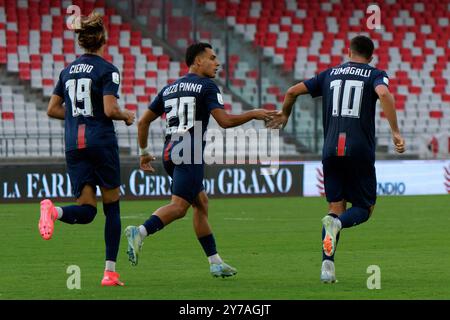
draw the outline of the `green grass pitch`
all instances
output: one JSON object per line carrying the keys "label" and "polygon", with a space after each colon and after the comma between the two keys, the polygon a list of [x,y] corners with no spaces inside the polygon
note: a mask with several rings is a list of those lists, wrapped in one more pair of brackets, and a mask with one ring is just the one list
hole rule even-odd
{"label": "green grass pitch", "polygon": [[[332,285],[322,284],[319,280],[321,261],[321,219],[327,211],[325,199],[315,198],[210,199],[210,221],[214,231],[220,256],[239,270],[236,278],[216,279],[210,276],[207,260],[193,232],[191,210],[184,219],[175,222],[162,231],[146,239],[138,266],[132,267],[126,257],[126,239],[122,237],[117,268],[126,287],[101,288],[100,283],[104,267],[103,212],[100,204],[96,220],[90,225],[67,225],[57,221],[52,241],[41,240],[38,229],[39,204],[0,204],[1,230],[0,299],[150,299],[154,300],[177,299],[282,299],[290,300],[309,299],[450,299],[449,221],[449,195],[429,196],[379,197],[374,214],[368,222],[342,232],[336,255],[336,272],[339,283]],[[157,208],[168,201],[121,201],[122,229],[131,224],[140,224]],[[71,265],[78,265],[81,271],[81,289],[68,290],[66,284],[69,275],[66,269]],[[381,289],[368,290],[366,280],[372,275],[366,272],[369,265],[378,265],[381,271]]]}

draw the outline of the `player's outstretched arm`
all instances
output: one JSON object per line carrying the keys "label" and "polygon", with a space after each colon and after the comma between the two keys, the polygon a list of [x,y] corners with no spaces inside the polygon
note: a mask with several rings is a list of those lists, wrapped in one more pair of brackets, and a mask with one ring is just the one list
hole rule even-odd
{"label": "player's outstretched arm", "polygon": [[117,102],[117,98],[115,96],[111,95],[104,95],[103,98],[105,115],[113,120],[121,120],[125,121],[126,125],[129,126],[133,124],[135,120],[135,113],[126,109],[125,110],[121,110]]}
{"label": "player's outstretched arm", "polygon": [[211,113],[214,118],[221,127],[225,129],[235,127],[243,124],[248,122],[252,120],[260,120],[267,121],[271,120],[273,116],[278,112],[275,111],[271,111],[263,109],[255,109],[238,115],[228,114],[225,110],[220,108],[216,108],[211,111]]}
{"label": "player's outstretched arm", "polygon": [[65,108],[63,105],[63,98],[57,95],[52,95],[49,102],[47,111],[47,115],[52,118],[63,120],[65,119]]}
{"label": "player's outstretched arm", "polygon": [[308,93],[308,89],[303,82],[300,83],[295,85],[289,88],[286,93],[282,108],[282,110],[277,113],[277,115],[267,124],[267,128],[278,129],[284,128],[288,121],[288,119],[292,111],[292,108],[295,103],[298,96]]}
{"label": "player's outstretched arm", "polygon": [[140,149],[139,153],[140,157],[140,168],[145,171],[152,172],[156,171],[151,165],[151,161],[154,161],[156,158],[150,154],[148,145],[148,139],[149,129],[151,122],[158,118],[159,116],[151,110],[147,109],[141,117],[138,122],[138,141]]}
{"label": "player's outstretched arm", "polygon": [[381,105],[384,113],[390,125],[392,136],[396,151],[399,153],[403,153],[405,150],[405,143],[403,138],[400,133],[398,126],[394,99],[387,86],[383,85],[378,85],[375,90],[380,100]]}

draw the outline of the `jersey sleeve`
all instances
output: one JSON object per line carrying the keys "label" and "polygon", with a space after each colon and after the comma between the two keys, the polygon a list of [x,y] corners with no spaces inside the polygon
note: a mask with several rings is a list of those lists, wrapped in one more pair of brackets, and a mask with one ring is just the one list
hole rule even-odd
{"label": "jersey sleeve", "polygon": [[313,98],[315,97],[322,96],[322,89],[324,80],[328,71],[328,70],[322,72],[314,77],[308,80],[304,81],[304,83],[307,88],[309,93]]}
{"label": "jersey sleeve", "polygon": [[378,85],[384,85],[388,87],[389,87],[389,79],[386,72],[384,71],[379,70],[374,79],[373,86],[374,90]]}
{"label": "jersey sleeve", "polygon": [[53,94],[61,97],[64,98],[64,84],[62,82],[62,72],[61,72],[57,83],[54,89]]}
{"label": "jersey sleeve", "polygon": [[118,99],[119,97],[118,93],[120,84],[120,74],[117,68],[113,66],[109,66],[103,76],[103,95],[112,95],[116,97]]}
{"label": "jersey sleeve", "polygon": [[156,97],[151,103],[148,108],[148,109],[152,111],[159,116],[161,116],[164,112],[164,102],[162,96],[162,92],[164,91],[164,87],[163,90],[160,91]]}
{"label": "jersey sleeve", "polygon": [[206,87],[204,93],[204,101],[208,111],[212,111],[214,109],[219,108],[223,109],[224,108],[224,104],[222,95],[219,88],[218,87],[214,82],[210,81],[206,82]]}

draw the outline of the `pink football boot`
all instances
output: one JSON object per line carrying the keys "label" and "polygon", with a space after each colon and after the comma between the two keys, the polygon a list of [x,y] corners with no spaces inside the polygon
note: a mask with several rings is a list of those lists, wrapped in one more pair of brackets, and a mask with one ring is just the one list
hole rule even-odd
{"label": "pink football boot", "polygon": [[56,209],[51,200],[46,199],[40,202],[40,218],[38,226],[39,226],[39,231],[41,235],[44,240],[50,240],[52,236],[54,228],[54,222],[57,218],[58,214]]}
{"label": "pink football boot", "polygon": [[124,283],[119,280],[119,276],[121,276],[116,272],[114,272],[106,270],[104,272],[104,276],[101,282],[101,285],[104,286],[124,286]]}

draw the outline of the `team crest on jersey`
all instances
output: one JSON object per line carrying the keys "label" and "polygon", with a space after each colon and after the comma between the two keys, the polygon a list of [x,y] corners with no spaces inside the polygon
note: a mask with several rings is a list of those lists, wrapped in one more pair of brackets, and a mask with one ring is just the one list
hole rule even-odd
{"label": "team crest on jersey", "polygon": [[222,95],[219,93],[217,93],[217,98],[218,102],[222,105],[224,104]]}
{"label": "team crest on jersey", "polygon": [[120,84],[120,78],[118,73],[117,72],[113,72],[112,75],[112,81],[117,84]]}

